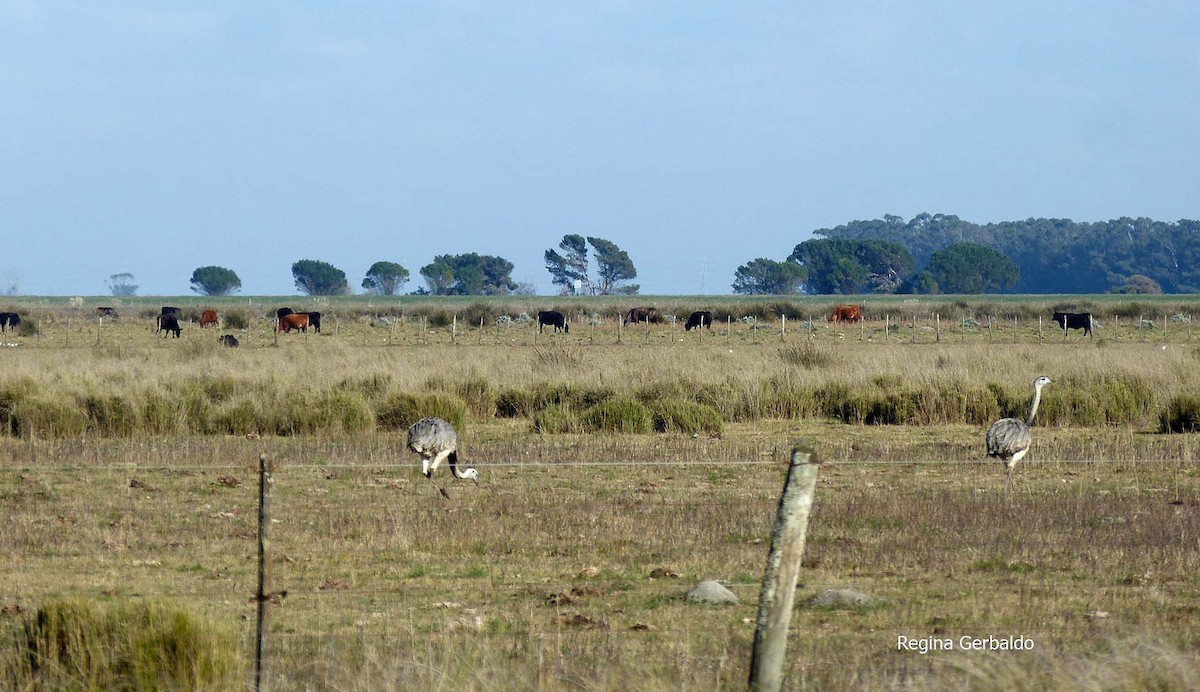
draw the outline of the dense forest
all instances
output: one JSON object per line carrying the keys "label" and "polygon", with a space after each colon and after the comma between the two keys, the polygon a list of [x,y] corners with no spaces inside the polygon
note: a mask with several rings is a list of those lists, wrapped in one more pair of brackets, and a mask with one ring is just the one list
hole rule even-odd
{"label": "dense forest", "polygon": [[920,214],[908,221],[890,214],[880,220],[856,221],[830,229],[815,230],[815,235],[831,239],[880,240],[901,245],[911,253],[918,272],[927,267],[937,252],[956,244],[969,243],[992,248],[1011,260],[1019,270],[1019,279],[1006,291],[1018,293],[1105,293],[1120,289],[1134,276],[1150,277],[1167,293],[1200,293],[1200,221],[1186,220],[1170,223],[1144,218],[1121,218],[1104,222],[1079,223],[1066,219],[1032,219],[979,225],[947,214]]}

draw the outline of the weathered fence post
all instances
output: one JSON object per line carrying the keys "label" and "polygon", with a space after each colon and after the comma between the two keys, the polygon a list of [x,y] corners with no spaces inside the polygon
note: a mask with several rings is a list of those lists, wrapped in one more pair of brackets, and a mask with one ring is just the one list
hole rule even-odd
{"label": "weathered fence post", "polygon": [[257,624],[255,671],[255,690],[267,689],[267,680],[264,669],[268,650],[267,642],[269,603],[273,595],[271,591],[271,576],[268,532],[270,524],[270,497],[273,480],[272,475],[272,466],[268,464],[265,454],[260,454],[259,463],[259,522],[258,549]]}
{"label": "weathered fence post", "polygon": [[940,343],[941,334],[940,327],[940,313],[935,314],[936,336],[936,341]]}
{"label": "weathered fence post", "polygon": [[818,464],[810,461],[813,449],[801,445],[792,449],[791,464],[780,500],[760,596],[750,671],[750,690],[771,692],[781,689],[784,657],[786,651],[788,630],[805,542],[808,521],[814,495]]}

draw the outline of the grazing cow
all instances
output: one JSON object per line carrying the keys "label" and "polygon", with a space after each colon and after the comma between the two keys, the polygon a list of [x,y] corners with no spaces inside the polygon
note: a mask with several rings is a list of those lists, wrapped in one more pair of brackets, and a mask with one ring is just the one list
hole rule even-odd
{"label": "grazing cow", "polygon": [[218,338],[219,343],[224,346],[232,348],[237,348],[239,345],[238,339],[232,334],[226,334]]}
{"label": "grazing cow", "polygon": [[201,328],[205,328],[210,325],[215,326],[219,326],[219,321],[217,312],[213,309],[204,309],[201,314],[199,325]]}
{"label": "grazing cow", "polygon": [[285,307],[281,307],[276,312],[277,320],[281,319],[285,316],[290,315],[295,313],[291,308]]}
{"label": "grazing cow", "polygon": [[709,311],[693,311],[685,324],[685,331],[689,331],[695,328],[711,328],[712,320],[712,313]]}
{"label": "grazing cow", "polygon": [[1087,337],[1092,335],[1093,321],[1091,313],[1080,313],[1054,312],[1052,316],[1052,320],[1057,323],[1064,332],[1064,340],[1069,329],[1082,329]]}
{"label": "grazing cow", "polygon": [[861,322],[863,318],[861,307],[860,305],[847,304],[836,306],[833,310],[828,320],[830,322],[837,322],[841,321],[848,322]]}
{"label": "grazing cow", "polygon": [[114,318],[119,318],[119,314],[118,314],[116,309],[112,307],[105,306],[103,307],[97,307],[96,312],[100,317],[106,316]]}
{"label": "grazing cow", "polygon": [[279,319],[277,330],[289,333],[294,329],[298,330],[302,332],[306,332],[309,325],[309,319],[307,314],[301,313],[293,313],[295,314],[285,315]]}
{"label": "grazing cow", "polygon": [[625,325],[631,322],[637,323],[646,322],[657,324],[661,322],[662,318],[658,310],[653,307],[636,307],[629,310],[624,320]]}
{"label": "grazing cow", "polygon": [[14,330],[19,326],[21,319],[17,313],[8,312],[0,313],[0,333],[4,332],[11,328]]}
{"label": "grazing cow", "polygon": [[539,311],[538,316],[539,334],[545,326],[552,326],[555,332],[560,330],[565,333],[569,333],[569,327],[562,313],[555,311]]}
{"label": "grazing cow", "polygon": [[173,332],[174,338],[179,338],[181,331],[177,316],[173,314],[166,314],[164,315],[159,315],[157,319],[157,325],[156,334],[158,331],[169,332]]}
{"label": "grazing cow", "polygon": [[308,317],[308,325],[313,328],[314,332],[319,333],[321,332],[321,313],[314,311],[309,312],[295,313],[309,316]]}

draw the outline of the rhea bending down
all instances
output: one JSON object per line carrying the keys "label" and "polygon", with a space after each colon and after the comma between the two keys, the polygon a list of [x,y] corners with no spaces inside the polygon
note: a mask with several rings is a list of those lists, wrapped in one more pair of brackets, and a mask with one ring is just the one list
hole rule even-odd
{"label": "rhea bending down", "polygon": [[460,470],[458,466],[457,433],[450,423],[440,418],[428,417],[418,421],[409,428],[407,436],[407,447],[422,457],[422,474],[431,479],[433,473],[442,461],[447,461],[453,477],[457,479],[471,479],[477,483],[479,475],[475,468],[464,468]]}

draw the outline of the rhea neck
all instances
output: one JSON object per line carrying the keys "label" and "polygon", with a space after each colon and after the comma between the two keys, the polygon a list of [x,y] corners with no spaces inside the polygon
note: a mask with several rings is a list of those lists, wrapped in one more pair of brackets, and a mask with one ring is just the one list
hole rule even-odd
{"label": "rhea neck", "polygon": [[477,471],[473,468],[468,467],[460,471],[457,462],[457,452],[449,454],[447,461],[452,474],[457,479],[463,480],[466,479],[477,480],[478,475]]}
{"label": "rhea neck", "polygon": [[1035,391],[1028,416],[1025,422],[1027,426],[1032,426],[1040,401],[1043,386],[1049,381],[1040,379],[1035,384]]}

